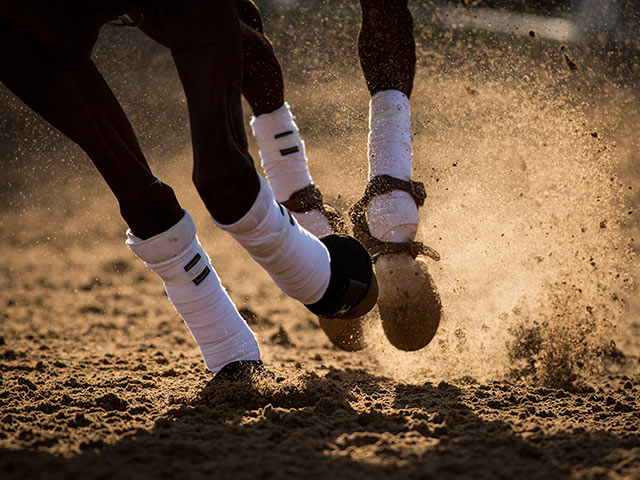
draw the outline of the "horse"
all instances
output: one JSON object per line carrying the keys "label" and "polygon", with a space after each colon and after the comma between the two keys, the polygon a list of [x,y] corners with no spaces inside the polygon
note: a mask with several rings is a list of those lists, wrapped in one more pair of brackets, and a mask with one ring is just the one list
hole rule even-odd
{"label": "horse", "polygon": [[[193,149],[193,184],[214,222],[233,236],[286,294],[301,302],[322,319],[358,319],[374,307],[379,292],[369,253],[354,237],[333,233],[319,238],[305,229],[275,197],[270,187],[254,168],[243,127],[242,94],[259,116],[282,103],[281,70],[252,2],[233,0],[179,2],[175,0],[98,0],[50,2],[39,0],[0,3],[0,81],[22,101],[85,151],[115,196],[122,216],[128,226],[126,243],[136,256],[162,278],[168,297],[193,334],[209,370],[221,377],[235,378],[243,372],[262,368],[257,340],[224,289],[198,238],[193,220],[181,206],[172,188],[154,176],[122,107],[90,57],[102,25],[119,18],[138,19],[141,30],[170,49],[187,100]],[[256,75],[257,69],[270,68],[273,75],[266,81]],[[268,99],[257,92],[272,92]]]}

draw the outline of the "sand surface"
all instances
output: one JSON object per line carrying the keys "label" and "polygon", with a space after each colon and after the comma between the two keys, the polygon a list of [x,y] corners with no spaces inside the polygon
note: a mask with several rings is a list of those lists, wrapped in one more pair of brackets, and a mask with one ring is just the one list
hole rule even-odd
{"label": "sand surface", "polygon": [[[237,384],[213,382],[188,331],[166,298],[161,282],[125,248],[123,224],[114,201],[83,155],[2,91],[13,120],[3,122],[2,152],[7,158],[0,187],[0,473],[2,479],[79,478],[451,478],[640,479],[640,325],[636,281],[638,161],[638,100],[634,92],[609,75],[594,72],[575,51],[569,52],[580,70],[569,70],[557,45],[546,46],[541,58],[523,58],[522,52],[486,48],[473,66],[447,59],[447,51],[419,41],[419,69],[412,103],[415,135],[414,169],[430,194],[422,213],[419,237],[440,252],[443,261],[429,264],[444,304],[444,319],[432,344],[417,353],[398,352],[386,342],[375,312],[370,316],[367,350],[352,354],[333,348],[306,308],[284,296],[231,238],[213,227],[190,182],[190,155],[184,107],[175,76],[162,77],[157,88],[140,81],[132,69],[113,69],[112,63],[153,65],[156,72],[171,68],[167,54],[138,40],[125,45],[116,59],[98,57],[131,117],[156,173],[173,187],[196,221],[204,245],[225,286],[259,338],[265,363],[277,376],[271,381]],[[284,61],[292,79],[287,93],[309,147],[312,174],[329,199],[342,208],[357,200],[366,182],[366,121],[368,96],[355,65],[333,70],[311,64],[307,79],[293,61]]]}

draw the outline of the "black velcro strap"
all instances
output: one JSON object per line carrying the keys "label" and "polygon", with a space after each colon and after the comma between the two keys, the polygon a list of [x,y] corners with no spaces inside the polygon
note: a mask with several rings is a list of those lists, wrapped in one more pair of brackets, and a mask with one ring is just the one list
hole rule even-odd
{"label": "black velcro strap", "polygon": [[184,266],[184,270],[187,272],[191,270],[200,260],[202,256],[198,253]]}
{"label": "black velcro strap", "polygon": [[283,137],[291,135],[294,133],[292,130],[287,130],[289,131],[282,132],[275,135],[274,136],[275,139],[283,138]]}
{"label": "black velcro strap", "polygon": [[193,279],[193,283],[197,286],[205,280],[211,272],[210,268],[208,266],[204,266],[206,267]]}
{"label": "black velcro strap", "polygon": [[288,148],[282,149],[280,150],[280,154],[283,156],[289,155],[300,151],[298,146],[293,146]]}

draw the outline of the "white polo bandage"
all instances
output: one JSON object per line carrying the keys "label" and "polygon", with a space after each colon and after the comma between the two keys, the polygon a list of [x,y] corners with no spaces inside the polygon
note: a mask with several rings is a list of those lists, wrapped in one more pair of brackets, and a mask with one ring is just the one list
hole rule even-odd
{"label": "white polo bandage", "polygon": [[[308,168],[304,142],[301,138],[298,127],[295,122],[289,105],[286,102],[283,106],[273,112],[253,117],[251,121],[251,128],[257,142],[262,166],[277,201],[284,202],[288,200],[293,193],[311,184],[312,180]],[[330,225],[322,213],[316,210],[304,213],[292,213],[305,229],[317,236],[325,235],[332,232]]]}
{"label": "white polo bandage", "polygon": [[305,304],[311,304],[320,300],[327,288],[330,277],[330,258],[326,247],[313,235],[299,225],[284,207],[276,202],[271,189],[264,179],[260,177],[260,190],[253,205],[245,215],[235,223],[227,225],[214,221],[221,228],[229,232],[268,273],[283,292]]}
{"label": "white polo bandage", "polygon": [[312,181],[307,166],[304,143],[300,137],[299,130],[293,118],[289,105],[286,102],[283,106],[273,112],[253,117],[250,123],[254,135],[258,144],[262,166],[273,190],[276,200],[282,202],[288,200],[291,194],[309,185]]}
{"label": "white polo bandage", "polygon": [[200,349],[208,368],[215,373],[228,363],[239,360],[258,360],[260,356],[258,344],[253,334],[222,286],[219,279],[197,237],[195,224],[186,211],[184,217],[175,225],[165,232],[145,240],[139,239],[128,229],[126,243],[136,256],[142,259],[147,267],[159,275],[163,280],[168,297],[189,328]]}
{"label": "white polo bandage", "polygon": [[[397,90],[384,90],[373,96],[370,103],[368,154],[369,162],[369,178],[380,175],[387,175],[404,180],[410,180],[412,176],[412,138],[410,106],[408,96]],[[367,209],[367,219],[369,228],[373,236],[383,241],[398,242],[405,242],[413,239],[416,235],[419,219],[417,206],[409,193],[396,190],[372,199]]]}

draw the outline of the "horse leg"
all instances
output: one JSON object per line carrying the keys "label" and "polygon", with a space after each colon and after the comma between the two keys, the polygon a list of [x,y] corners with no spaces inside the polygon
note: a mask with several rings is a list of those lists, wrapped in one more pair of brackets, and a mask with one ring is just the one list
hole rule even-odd
{"label": "horse leg", "polygon": [[[372,97],[370,105],[370,126],[368,150],[370,180],[379,176],[386,175],[408,182],[412,177],[412,139],[409,97],[412,88],[415,71],[415,46],[412,30],[412,18],[407,6],[407,0],[361,0],[362,23],[358,39],[358,51],[364,76]],[[387,242],[407,242],[413,240],[417,230],[418,214],[416,203],[410,194],[404,191],[395,190],[373,198],[370,202],[367,216],[369,229],[375,238]]]}
{"label": "horse leg", "polygon": [[393,345],[404,350],[417,350],[429,343],[437,330],[441,314],[441,303],[425,263],[414,259],[418,253],[431,253],[435,259],[438,255],[420,243],[414,241],[419,222],[418,207],[424,202],[423,185],[412,180],[412,138],[409,96],[412,90],[416,63],[412,16],[407,7],[407,0],[360,0],[362,12],[362,23],[358,39],[358,49],[361,65],[367,86],[372,96],[370,104],[368,155],[370,183],[363,198],[351,211],[356,236],[376,259],[376,270],[380,283],[381,294],[378,305],[384,331]]}
{"label": "horse leg", "polygon": [[308,168],[308,161],[305,150],[305,146],[293,117],[290,105],[285,103],[284,84],[281,66],[270,41],[264,33],[260,12],[252,0],[237,0],[242,32],[242,42],[244,55],[243,76],[243,94],[253,112],[251,127],[258,146],[262,166],[276,199],[288,208],[303,227],[317,236],[344,231],[344,224],[341,215],[329,206],[324,204],[321,192],[314,184]]}
{"label": "horse leg", "polygon": [[383,90],[397,90],[409,97],[412,90],[416,63],[412,16],[407,6],[408,0],[360,0],[362,13],[362,23],[358,38],[358,51],[361,65],[367,86],[372,96]]}
{"label": "horse leg", "polygon": [[[342,215],[329,205],[324,204],[322,194],[313,182],[309,172],[305,148],[289,105],[284,103],[282,71],[272,46],[264,32],[259,12],[252,0],[237,0],[242,24],[244,58],[243,93],[251,106],[254,115],[251,121],[252,130],[257,142],[264,171],[277,199],[290,210],[303,227],[319,237],[336,232],[343,233],[346,229]],[[333,319],[320,317],[320,325],[333,343],[346,350],[356,350],[363,347],[363,333],[359,319],[347,321],[343,318]]]}
{"label": "horse leg", "polygon": [[[345,309],[343,293],[351,286],[348,275],[332,275],[333,267],[327,246],[304,229],[275,201],[272,190],[257,173],[247,149],[241,105],[242,81],[242,31],[235,0],[195,1],[186,5],[176,0],[168,0],[151,5],[171,51],[185,91],[189,112],[194,154],[194,184],[217,225],[230,233],[269,274],[285,293],[307,305],[313,310],[329,314],[342,314],[360,305],[365,294],[350,297]],[[364,281],[359,283],[366,291],[371,284],[371,269],[369,264],[362,266]],[[342,259],[335,268],[349,268]]]}
{"label": "horse leg", "polygon": [[159,182],[152,173],[141,151],[130,124],[116,99],[91,61],[64,61],[54,55],[29,32],[20,26],[0,18],[0,39],[4,46],[0,51],[0,80],[30,107],[75,142],[86,152],[117,198],[123,218],[134,232],[142,238],[148,238],[167,229],[181,218],[183,213],[170,187]]}
{"label": "horse leg", "polygon": [[[282,70],[271,43],[264,33],[262,19],[258,8],[252,0],[236,0],[242,39],[243,60],[242,93],[252,110],[253,116],[251,124],[258,146],[263,168],[276,199],[288,208],[303,227],[318,236],[344,230],[344,225],[340,215],[322,202],[321,192],[314,185],[308,169],[305,148],[289,106],[284,99],[284,83]],[[159,9],[146,9],[143,23],[139,26],[145,33],[165,46],[170,46],[166,31],[162,26],[162,16]]]}
{"label": "horse leg", "polygon": [[31,35],[20,27],[0,19],[0,39],[5,47],[0,50],[0,79],[24,101],[86,151],[118,199],[123,216],[130,226],[127,236],[127,245],[146,265],[163,279],[168,296],[196,339],[208,368],[214,372],[238,361],[259,360],[259,349],[255,338],[223,288],[197,238],[195,226],[188,213],[181,209],[171,189],[154,178],[145,160],[129,123],[112,93],[91,61],[66,63],[54,56]]}
{"label": "horse leg", "polygon": [[284,83],[282,70],[271,43],[264,31],[260,12],[252,0],[236,0],[241,26],[243,57],[243,95],[251,107],[253,115],[257,117],[261,115],[271,113],[284,105]]}

